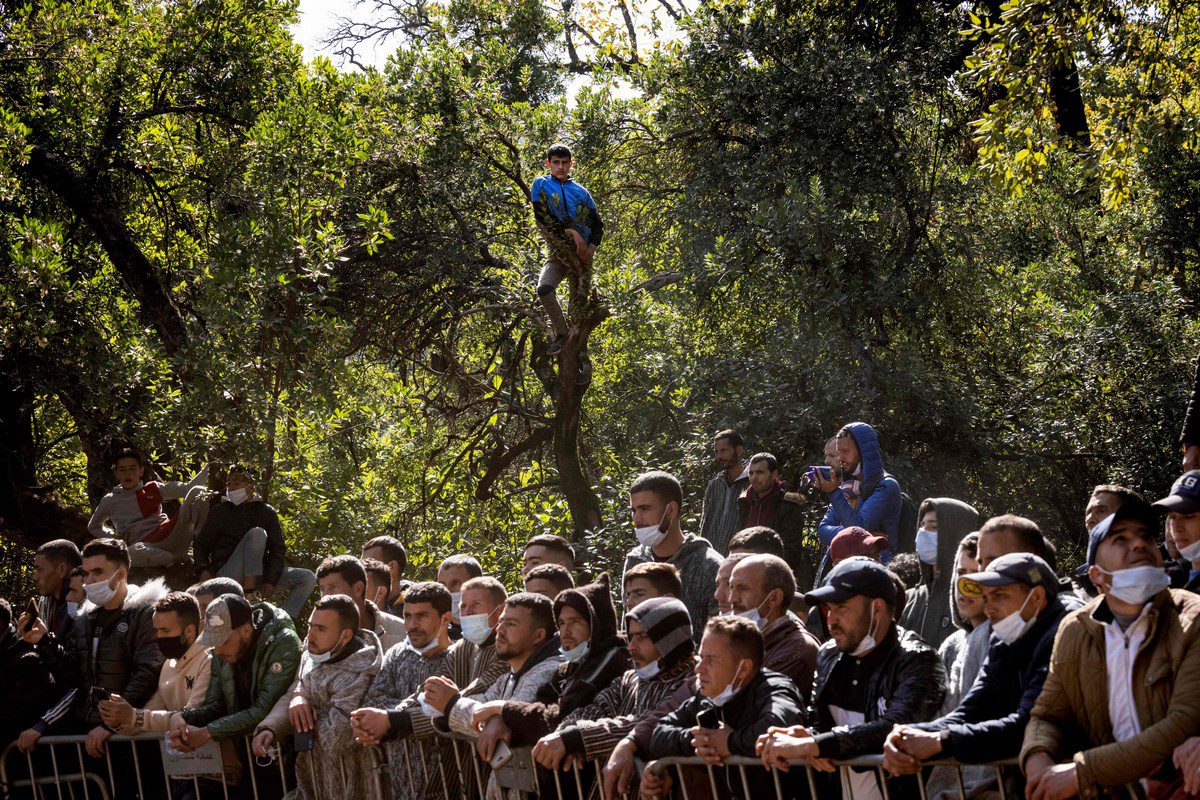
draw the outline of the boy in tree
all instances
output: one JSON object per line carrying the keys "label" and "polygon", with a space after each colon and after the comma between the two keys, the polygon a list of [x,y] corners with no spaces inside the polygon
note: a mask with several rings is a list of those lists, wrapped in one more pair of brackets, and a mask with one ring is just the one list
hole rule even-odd
{"label": "boy in tree", "polygon": [[[97,505],[88,524],[88,531],[95,539],[109,536],[106,525],[127,544],[132,568],[164,567],[182,559],[186,555],[204,511],[202,499],[205,493],[208,474],[207,466],[188,482],[168,481],[143,481],[146,465],[142,456],[130,447],[118,452],[112,464],[117,484]],[[179,513],[172,520],[162,509],[163,500],[183,499]]]}
{"label": "boy in tree", "polygon": [[[549,173],[534,180],[530,193],[535,219],[545,235],[573,243],[575,255],[584,267],[589,267],[603,236],[603,222],[588,190],[571,178],[572,155],[568,146],[560,142],[552,145],[547,152],[546,163]],[[537,292],[552,322],[556,336],[547,351],[550,356],[561,351],[568,331],[565,317],[556,295],[556,289],[567,274],[568,266],[550,242],[552,249],[538,278]]]}

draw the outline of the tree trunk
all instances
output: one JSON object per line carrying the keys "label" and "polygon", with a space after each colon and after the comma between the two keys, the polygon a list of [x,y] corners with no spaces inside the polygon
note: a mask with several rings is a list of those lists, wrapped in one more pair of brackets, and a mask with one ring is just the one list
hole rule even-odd
{"label": "tree trunk", "polygon": [[137,244],[122,215],[119,205],[109,192],[90,182],[67,162],[39,148],[33,148],[27,167],[29,175],[52,194],[83,222],[96,237],[120,276],[124,285],[137,301],[141,320],[156,331],[168,356],[174,356],[187,342],[187,330],[180,311],[161,280],[153,264]]}
{"label": "tree trunk", "polygon": [[1078,71],[1072,59],[1067,57],[1063,64],[1053,69],[1049,77],[1051,95],[1055,106],[1054,113],[1059,135],[1065,137],[1075,146],[1083,150],[1090,148],[1091,144],[1089,127],[1081,91]]}
{"label": "tree trunk", "polygon": [[28,374],[28,362],[19,356],[0,363],[0,439],[4,444],[0,451],[0,533],[25,547],[34,548],[51,539],[67,538],[80,543],[86,539],[86,516],[65,504],[53,488],[40,485],[36,475],[36,448],[33,432],[34,390]]}
{"label": "tree trunk", "polygon": [[552,423],[555,461],[562,490],[571,513],[574,537],[579,540],[586,532],[598,527],[601,521],[599,500],[584,470],[579,449],[579,442],[582,402],[589,384],[580,386],[577,381],[591,332],[610,314],[592,289],[590,265],[583,265],[576,256],[574,247],[554,232],[539,226],[540,231],[557,258],[568,266],[569,305],[567,310],[568,334],[560,355],[555,392],[555,414]]}

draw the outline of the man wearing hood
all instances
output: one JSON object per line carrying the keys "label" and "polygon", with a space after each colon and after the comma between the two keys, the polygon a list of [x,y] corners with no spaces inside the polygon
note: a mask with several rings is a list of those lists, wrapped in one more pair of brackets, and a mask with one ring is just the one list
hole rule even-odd
{"label": "man wearing hood", "polygon": [[640,717],[649,712],[693,677],[695,662],[690,617],[683,603],[673,597],[655,597],[643,601],[625,616],[629,638],[628,650],[633,666],[586,705],[564,717],[556,731],[540,739],[533,752],[534,759],[546,769],[558,769],[566,757],[577,756],[587,761],[606,759],[616,745],[629,734]]}
{"label": "man wearing hood", "polygon": [[953,612],[954,568],[959,545],[966,535],[979,529],[979,514],[974,508],[963,502],[952,498],[929,498],[922,502],[918,516],[920,521],[916,541],[916,551],[920,560],[921,584],[908,590],[906,603],[900,622],[906,628],[916,633],[935,649],[955,630],[953,624]]}
{"label": "man wearing hood", "polygon": [[769,528],[777,533],[782,542],[784,550],[783,556],[793,570],[799,569],[804,556],[803,543],[803,496],[787,493],[779,474],[778,460],[771,453],[756,453],[750,458],[748,470],[749,484],[738,498],[739,518],[739,531],[759,526]]}
{"label": "man wearing hood", "polygon": [[[959,582],[963,595],[982,598],[993,633],[985,663],[975,683],[953,712],[926,723],[898,726],[889,734],[884,748],[885,766],[893,775],[914,774],[926,759],[951,758],[965,763],[994,761],[1012,758],[1019,752],[1031,710],[1043,688],[1059,624],[1069,612],[1058,597],[1060,585],[1058,577],[1043,559],[1028,553],[1012,553],[993,560],[987,570],[962,577]],[[1010,796],[1020,793],[1020,787],[1014,786]],[[944,796],[958,797],[952,790]]]}
{"label": "man wearing hood", "polygon": [[[873,427],[863,422],[854,422],[843,427],[837,434],[837,446],[840,470],[832,479],[826,480],[818,474],[814,482],[830,499],[830,507],[817,529],[822,546],[827,549],[835,536],[846,527],[859,526],[871,532],[887,535],[892,553],[897,550],[902,499],[898,481],[885,471],[877,434]],[[822,575],[827,567],[828,552],[823,558],[818,575]],[[885,562],[891,556],[885,553]]]}
{"label": "man wearing hood", "polygon": [[341,796],[377,800],[385,797],[374,756],[355,743],[348,716],[357,709],[383,662],[383,653],[378,637],[368,628],[360,629],[359,602],[345,595],[329,594],[318,601],[311,615],[297,684],[285,710],[279,704],[257,729],[254,742],[256,752],[264,751],[293,731],[303,736],[311,734],[312,749],[299,746],[296,760],[297,800],[314,800]]}
{"label": "man wearing hood", "polygon": [[679,570],[682,583],[680,598],[688,608],[695,611],[692,621],[694,639],[699,640],[703,632],[705,621],[718,611],[714,595],[717,574],[723,559],[707,540],[692,534],[684,535],[681,528],[683,494],[678,480],[667,472],[653,471],[639,476],[630,487],[630,502],[634,528],[639,544],[628,552],[624,566],[626,571],[637,564],[654,561],[670,563]]}
{"label": "man wearing hood", "polygon": [[619,679],[632,666],[624,636],[618,632],[616,614],[611,593],[608,573],[601,573],[596,582],[561,592],[553,604],[565,663],[560,665],[547,684],[539,689],[536,702],[507,701],[500,710],[500,717],[510,734],[509,744],[514,747],[530,747],[554,730],[562,721],[576,718],[578,712],[593,701],[597,695]]}
{"label": "man wearing hood", "polygon": [[707,484],[701,513],[700,536],[709,541],[719,553],[726,553],[730,539],[739,528],[739,513],[738,499],[749,483],[748,469],[743,459],[745,450],[743,438],[737,431],[730,429],[717,432],[713,444],[715,460],[720,470]]}

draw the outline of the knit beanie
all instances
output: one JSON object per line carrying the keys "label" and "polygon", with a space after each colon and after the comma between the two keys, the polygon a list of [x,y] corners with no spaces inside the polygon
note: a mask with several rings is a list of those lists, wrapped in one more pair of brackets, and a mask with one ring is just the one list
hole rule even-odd
{"label": "knit beanie", "polygon": [[645,629],[646,633],[658,650],[660,665],[663,671],[671,669],[681,661],[695,653],[690,616],[684,603],[677,599],[669,597],[659,597],[645,600],[625,615],[626,621],[635,620]]}

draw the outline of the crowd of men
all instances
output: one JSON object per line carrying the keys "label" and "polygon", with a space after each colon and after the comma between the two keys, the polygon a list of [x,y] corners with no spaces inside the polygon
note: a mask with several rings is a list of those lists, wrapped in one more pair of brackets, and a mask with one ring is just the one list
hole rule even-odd
{"label": "crowd of men", "polygon": [[[139,457],[124,452],[114,466],[119,485],[96,511],[91,542],[47,542],[33,557],[40,602],[22,611],[0,599],[1,742],[35,763],[46,734],[82,734],[87,759],[104,759],[114,734],[158,733],[172,754],[219,748],[226,786],[176,781],[177,796],[270,795],[274,759],[287,759],[302,797],[436,798],[480,791],[497,800],[521,794],[485,771],[464,770],[447,733],[470,739],[481,760],[499,768],[527,747],[543,790],[553,796],[554,771],[577,766],[585,793],[707,796],[775,795],[855,798],[916,797],[919,772],[931,797],[958,797],[960,776],[969,797],[1022,796],[1035,800],[1116,795],[1184,797],[1200,792],[1200,558],[1200,469],[1186,472],[1153,504],[1122,485],[1098,485],[1083,510],[1089,538],[1084,565],[1067,576],[1059,572],[1055,549],[1034,521],[1009,513],[986,519],[961,498],[925,498],[910,515],[897,480],[886,472],[875,430],[854,422],[829,439],[824,462],[805,474],[807,495],[789,493],[769,452],[749,456],[734,430],[714,437],[719,472],[706,487],[699,532],[684,532],[684,491],[665,471],[643,473],[628,488],[633,532],[619,587],[606,572],[589,579],[570,542],[550,534],[532,536],[523,549],[522,586],[506,586],[469,554],[442,559],[434,581],[410,582],[404,543],[385,535],[362,542],[359,553],[329,556],[312,572],[286,566],[278,515],[255,495],[252,471],[232,468],[224,498],[208,507],[197,491],[205,476],[180,486],[145,482]],[[131,569],[172,562],[192,539],[196,581],[187,591],[170,591],[160,579],[130,584]],[[829,509],[815,530],[804,530],[802,505],[823,494]],[[798,588],[795,574],[804,555],[821,561],[815,585]],[[883,770],[836,768],[839,761],[882,754]],[[664,771],[653,762],[672,756],[697,757],[704,765]],[[942,759],[972,765],[1016,759],[1014,769],[931,767]],[[747,756],[779,771],[730,768],[730,756]],[[298,634],[297,620],[314,586],[320,595]],[[182,499],[177,517],[163,515],[161,501]],[[891,567],[912,560],[907,582]]]}

